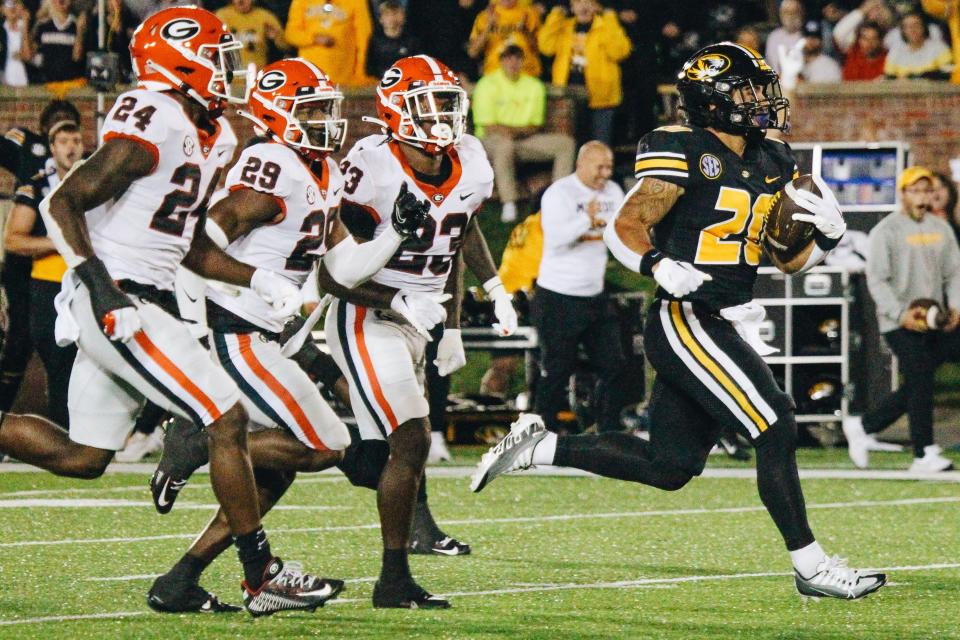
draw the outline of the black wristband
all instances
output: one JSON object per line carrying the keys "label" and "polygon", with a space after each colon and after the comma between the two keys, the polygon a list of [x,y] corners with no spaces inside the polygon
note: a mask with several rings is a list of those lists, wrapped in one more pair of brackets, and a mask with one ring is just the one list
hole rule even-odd
{"label": "black wristband", "polygon": [[817,246],[818,247],[825,252],[829,252],[837,246],[842,238],[832,239],[827,237],[819,231],[816,231],[814,240]]}
{"label": "black wristband", "polygon": [[642,255],[640,263],[640,274],[652,277],[653,275],[653,267],[663,259],[666,257],[662,252],[655,248],[652,248]]}

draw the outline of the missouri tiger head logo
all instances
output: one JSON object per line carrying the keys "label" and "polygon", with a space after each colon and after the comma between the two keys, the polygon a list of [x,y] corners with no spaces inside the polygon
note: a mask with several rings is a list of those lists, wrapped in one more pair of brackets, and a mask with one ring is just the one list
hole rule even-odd
{"label": "missouri tiger head logo", "polygon": [[685,69],[686,77],[691,80],[698,81],[706,81],[714,78],[722,74],[731,67],[731,61],[727,56],[717,53],[709,53],[699,57],[688,63]]}

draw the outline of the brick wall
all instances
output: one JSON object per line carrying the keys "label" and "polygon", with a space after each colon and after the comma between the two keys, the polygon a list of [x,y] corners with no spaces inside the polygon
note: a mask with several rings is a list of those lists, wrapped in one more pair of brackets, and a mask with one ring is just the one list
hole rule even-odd
{"label": "brick wall", "polygon": [[788,139],[799,141],[905,141],[910,143],[914,162],[949,172],[947,163],[951,157],[960,157],[960,86],[931,81],[899,81],[895,82],[857,82],[837,86],[813,85],[801,87],[792,115],[793,130]]}
{"label": "brick wall", "polygon": [[[16,90],[0,86],[0,133],[14,126],[26,126],[36,131],[40,111],[51,96],[44,89],[35,87]],[[372,89],[347,90],[344,105],[345,117],[349,119],[348,138],[344,151],[348,150],[355,140],[379,131],[377,126],[361,121],[363,115],[376,115]],[[574,100],[559,92],[551,91],[548,103],[547,117],[550,129],[572,134],[573,124]],[[96,116],[96,94],[85,90],[73,93],[67,97],[75,103],[82,115],[87,149],[93,149],[95,144]],[[241,142],[253,135],[252,125],[230,108],[229,118]],[[0,193],[12,192],[13,183],[7,172],[0,172]],[[112,106],[113,98],[108,96],[105,103],[107,111]]]}

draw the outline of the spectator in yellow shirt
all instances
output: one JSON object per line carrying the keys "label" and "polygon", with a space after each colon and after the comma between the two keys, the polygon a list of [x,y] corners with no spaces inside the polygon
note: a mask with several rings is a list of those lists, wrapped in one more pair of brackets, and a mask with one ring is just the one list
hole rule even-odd
{"label": "spectator in yellow shirt", "polygon": [[298,48],[298,55],[318,66],[337,84],[354,86],[365,84],[368,80],[364,71],[367,47],[372,30],[372,20],[366,0],[292,0],[285,32],[287,42]]}
{"label": "spectator in yellow shirt", "polygon": [[253,0],[232,0],[231,4],[220,9],[215,13],[244,45],[241,55],[244,65],[254,63],[259,69],[268,63],[268,42],[272,42],[277,49],[284,50],[288,48],[283,36],[283,29],[277,17],[267,9],[254,6]]}
{"label": "spectator in yellow shirt", "polygon": [[468,44],[468,54],[475,59],[482,59],[481,76],[498,70],[500,53],[507,45],[516,45],[524,50],[524,63],[523,72],[534,77],[540,77],[541,66],[536,43],[537,32],[541,24],[540,15],[535,8],[517,0],[491,0],[487,9],[480,13],[475,20]]}
{"label": "spectator in yellow shirt", "polygon": [[590,138],[611,144],[615,108],[621,104],[623,97],[620,64],[631,52],[631,43],[613,10],[606,10],[595,0],[570,0],[570,17],[565,7],[557,6],[552,9],[538,35],[539,51],[545,55],[554,57],[552,72],[552,84],[561,87],[580,85],[586,88],[591,118]]}

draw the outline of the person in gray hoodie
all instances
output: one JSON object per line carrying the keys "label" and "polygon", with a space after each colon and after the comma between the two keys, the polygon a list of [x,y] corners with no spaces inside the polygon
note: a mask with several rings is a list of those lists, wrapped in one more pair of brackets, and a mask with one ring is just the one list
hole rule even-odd
{"label": "person in gray hoodie", "polygon": [[933,173],[924,167],[914,166],[906,169],[899,177],[897,187],[901,194],[901,206],[878,223],[870,233],[870,247],[866,271],[869,290],[876,304],[879,328],[891,350],[897,356],[901,380],[899,388],[884,398],[870,411],[861,417],[846,419],[843,424],[850,456],[858,467],[867,467],[869,450],[883,450],[892,446],[877,441],[873,436],[907,413],[915,458],[909,470],[919,472],[939,472],[952,468],[952,463],[933,442],[933,392],[935,371],[943,362],[960,360],[960,333],[956,329],[960,321],[960,249],[948,223],[930,214],[933,194]]}

